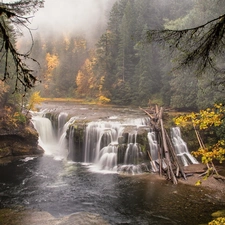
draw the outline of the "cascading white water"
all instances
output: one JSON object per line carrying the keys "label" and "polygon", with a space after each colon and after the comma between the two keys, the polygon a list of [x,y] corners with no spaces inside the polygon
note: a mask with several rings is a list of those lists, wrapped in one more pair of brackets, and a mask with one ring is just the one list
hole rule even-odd
{"label": "cascading white water", "polygon": [[117,160],[118,138],[118,137],[122,135],[123,129],[123,128],[119,122],[104,122],[102,121],[98,122],[90,122],[86,128],[85,149],[85,156],[84,161],[87,163],[94,163],[97,165],[98,169],[105,170],[116,170]]}
{"label": "cascading white water", "polygon": [[150,154],[153,161],[157,160],[159,158],[158,151],[159,151],[158,148],[158,144],[156,139],[156,135],[155,132],[149,132],[148,135],[148,139],[150,150]]}
{"label": "cascading white water", "polygon": [[58,127],[57,129],[58,133],[58,137],[59,139],[64,132],[65,132],[64,127],[64,126],[66,123],[68,119],[66,118],[68,118],[68,114],[63,112],[61,112],[58,116]]}
{"label": "cascading white water", "polygon": [[39,145],[45,150],[45,154],[51,155],[54,150],[55,150],[54,146],[57,140],[55,136],[51,121],[47,118],[43,117],[44,113],[44,110],[43,112],[37,113],[31,112],[32,114],[32,122],[35,128],[39,134]]}
{"label": "cascading white water", "polygon": [[[103,121],[93,122],[89,123],[86,128],[85,149],[85,157],[84,161],[87,163],[94,163],[97,170],[119,171],[127,172],[129,169],[129,173],[136,173],[141,171],[139,164],[139,162],[143,156],[140,146],[136,143],[137,135],[137,131],[139,127],[146,126],[146,120],[142,119],[136,120],[128,120],[123,122],[107,121]],[[123,134],[125,129],[130,128],[124,132],[128,134],[127,143],[123,143],[126,147],[124,154],[122,157],[123,161],[119,163],[121,163],[118,168],[118,157],[119,151],[124,151],[119,149],[119,139],[123,139]]]}
{"label": "cascading white water", "polygon": [[[79,161],[93,164],[97,170],[105,170],[119,172],[139,173],[144,163],[142,163],[144,158],[142,150],[137,141],[138,128],[151,129],[146,125],[150,122],[144,118],[142,119],[128,120],[122,122],[114,121],[106,121],[90,122],[86,127],[85,134],[84,149],[79,148]],[[48,118],[45,118],[45,111],[37,113],[32,113],[32,121],[39,134],[39,145],[44,149],[46,154],[53,155],[57,159],[67,159],[67,157],[75,161],[77,160],[76,146],[74,141],[75,133],[74,127],[69,125],[74,123],[77,118],[72,116],[67,122],[68,116],[66,113],[60,113],[57,118],[57,122],[52,123]],[[181,137],[179,126],[171,129],[172,141],[178,157],[180,158],[183,165],[196,164],[198,162],[189,152],[186,144]],[[152,170],[158,171],[156,163],[159,155],[159,151],[155,133],[153,132],[148,132],[148,138],[150,153]],[[126,139],[126,143],[123,141]],[[121,149],[121,143],[123,147]]]}
{"label": "cascading white water", "polygon": [[187,166],[191,164],[198,164],[198,162],[190,153],[187,146],[186,141],[185,143],[181,136],[181,132],[179,127],[174,127],[172,128],[171,129],[171,136],[174,147],[178,157],[180,158],[184,166]]}
{"label": "cascading white water", "polygon": [[53,128],[52,123],[49,119],[45,117],[45,111],[43,111],[38,113],[36,112],[31,112],[32,116],[32,122],[36,130],[38,131],[39,135],[39,145],[44,149],[45,153],[45,154],[54,156],[55,159],[59,160],[64,159],[67,157],[68,153],[67,147],[66,132],[67,131],[70,124],[74,122],[76,118],[72,117],[67,123],[66,120],[67,114],[63,113],[60,113],[58,117],[58,122],[57,133]]}
{"label": "cascading white water", "polygon": [[158,164],[157,166],[156,162],[159,158],[159,149],[157,141],[155,132],[153,131],[151,132],[149,132],[147,138],[148,136],[148,140],[150,151],[151,162],[152,170],[155,172],[159,171],[158,170]]}

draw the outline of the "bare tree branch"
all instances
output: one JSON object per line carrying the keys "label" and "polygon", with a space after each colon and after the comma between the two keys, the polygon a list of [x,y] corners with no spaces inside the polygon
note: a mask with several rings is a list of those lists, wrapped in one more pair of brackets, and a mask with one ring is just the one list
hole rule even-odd
{"label": "bare tree branch", "polygon": [[200,74],[204,72],[208,69],[212,69],[216,73],[225,73],[225,68],[219,66],[217,61],[219,57],[224,57],[225,43],[225,14],[202,25],[193,28],[180,30],[148,30],[146,37],[148,42],[156,42],[162,44],[168,45],[170,49],[180,56],[176,57],[178,65],[176,69],[182,68],[186,66],[193,66],[196,70],[197,74]]}
{"label": "bare tree branch", "polygon": [[[24,87],[23,91],[25,92],[34,86],[37,79],[33,74],[33,70],[29,69],[29,68],[25,62],[28,59],[34,61],[38,63],[37,61],[29,56],[31,51],[31,50],[24,54],[18,52],[15,46],[15,27],[20,26],[25,27],[29,32],[31,36],[32,41],[31,48],[32,50],[33,44],[33,38],[30,30],[26,25],[29,21],[29,17],[24,16],[32,11],[35,12],[39,7],[43,6],[43,0],[33,0],[35,1],[27,0],[22,0],[14,3],[8,3],[6,4],[0,3],[0,31],[1,45],[0,50],[1,54],[0,63],[4,63],[4,73],[2,81],[6,81],[7,79],[11,78],[15,79],[15,91],[18,91],[20,83]],[[10,74],[9,69],[9,59],[13,58],[12,59],[15,67],[15,73]]]}

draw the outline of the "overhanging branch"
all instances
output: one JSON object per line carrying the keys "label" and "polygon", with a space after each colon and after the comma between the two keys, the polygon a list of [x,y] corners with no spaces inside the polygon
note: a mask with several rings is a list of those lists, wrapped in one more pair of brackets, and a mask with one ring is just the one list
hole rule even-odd
{"label": "overhanging branch", "polygon": [[186,66],[195,66],[197,73],[202,73],[207,69],[213,69],[214,72],[218,72],[223,73],[224,69],[218,67],[216,61],[219,56],[224,56],[225,42],[225,14],[208,22],[202,25],[193,28],[180,30],[147,30],[146,36],[147,42],[156,42],[160,44],[164,44],[168,46],[170,50],[175,51],[178,56],[176,59],[178,60],[178,64],[177,69],[182,68]]}
{"label": "overhanging branch", "polygon": [[[15,79],[15,91],[17,91],[19,87],[18,85],[19,83],[24,87],[23,91],[27,92],[26,91],[34,86],[37,79],[33,74],[33,70],[29,69],[29,68],[25,62],[28,59],[34,61],[38,63],[37,61],[29,56],[31,51],[31,49],[25,54],[20,54],[14,45],[13,35],[15,36],[14,28],[11,26],[22,26],[26,28],[30,33],[32,41],[31,47],[32,49],[33,43],[33,38],[29,28],[26,25],[30,17],[25,17],[24,15],[33,10],[34,12],[39,7],[43,6],[43,0],[36,0],[32,1],[26,0],[22,0],[20,1],[6,4],[0,3],[0,36],[2,40],[1,47],[1,57],[0,62],[4,64],[4,74],[2,80],[5,81],[10,78]],[[9,67],[9,58],[12,58],[15,66],[15,73],[10,74],[8,69]]]}

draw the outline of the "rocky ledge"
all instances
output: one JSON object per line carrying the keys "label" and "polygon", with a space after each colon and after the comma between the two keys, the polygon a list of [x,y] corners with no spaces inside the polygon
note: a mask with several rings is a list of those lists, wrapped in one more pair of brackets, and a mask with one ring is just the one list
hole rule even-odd
{"label": "rocky ledge", "polygon": [[38,134],[31,124],[12,126],[8,126],[8,124],[1,123],[0,126],[0,158],[8,157],[13,156],[35,155],[38,155],[43,154],[44,151],[38,145]]}

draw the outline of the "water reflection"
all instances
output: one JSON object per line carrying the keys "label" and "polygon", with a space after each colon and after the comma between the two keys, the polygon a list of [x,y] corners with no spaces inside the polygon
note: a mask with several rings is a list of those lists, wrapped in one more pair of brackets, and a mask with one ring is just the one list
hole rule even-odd
{"label": "water reflection", "polygon": [[29,209],[36,209],[49,212],[55,217],[59,217],[78,212],[85,212],[96,213],[111,224],[139,224],[143,225],[148,224],[182,224],[191,225],[205,223],[211,219],[210,214],[215,211],[221,209],[222,205],[212,203],[210,198],[206,197],[211,193],[207,193],[198,187],[191,187],[180,184],[175,186],[164,180],[155,179],[155,175],[150,174],[131,176],[123,176],[116,174],[103,174],[90,172],[88,165],[81,164],[63,161],[57,161],[49,156],[45,156],[28,161],[19,161],[0,167],[0,186],[1,208],[14,207],[15,205],[24,206]]}

